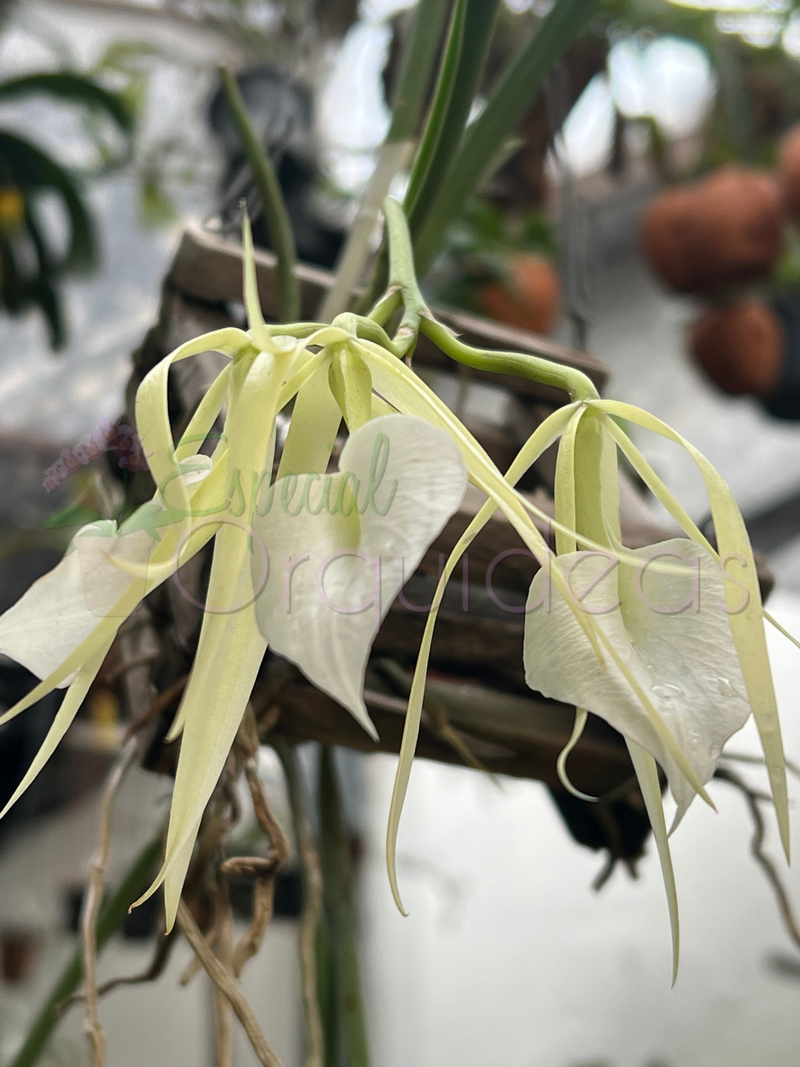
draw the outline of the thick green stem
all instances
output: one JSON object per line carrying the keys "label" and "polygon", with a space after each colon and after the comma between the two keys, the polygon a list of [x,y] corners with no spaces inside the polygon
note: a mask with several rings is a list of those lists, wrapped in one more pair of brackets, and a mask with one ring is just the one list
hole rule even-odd
{"label": "thick green stem", "polygon": [[300,317],[300,292],[295,270],[295,245],[290,221],[274,169],[250,123],[243,100],[236,81],[227,69],[221,68],[220,73],[224,90],[234,119],[241,142],[255,179],[277,261],[278,299],[279,314],[282,322],[293,323]]}
{"label": "thick green stem", "polygon": [[404,354],[412,347],[420,330],[440,347],[449,356],[464,365],[478,369],[521,377],[565,390],[572,400],[585,401],[599,397],[595,386],[583,372],[533,355],[478,350],[461,342],[433,318],[425,303],[417,281],[410,236],[403,209],[397,201],[388,198],[384,205],[390,254],[390,285],[386,295],[373,311],[373,316],[381,309],[386,318],[402,303],[404,307],[403,319],[395,337],[394,347]]}
{"label": "thick green stem", "polygon": [[316,943],[323,902],[322,872],[308,813],[301,771],[295,748],[283,741],[272,742],[283,767],[291,811],[297,852],[302,874],[303,896],[303,907],[298,938],[306,1047],[306,1067],[324,1067],[325,1040],[318,996]]}
{"label": "thick green stem", "polygon": [[340,787],[332,750],[325,746],[321,749],[319,787],[320,833],[325,893],[325,908],[335,980],[335,998],[345,1061],[349,1067],[369,1067],[369,1055],[361,985],[357,925],[352,880],[352,862],[349,842],[345,832]]}
{"label": "thick green stem", "polygon": [[[399,202],[388,197],[384,203],[389,253],[389,291],[387,295],[391,303],[402,303],[405,311],[395,336],[394,344],[399,354],[404,355],[415,345],[420,326],[421,316],[429,313],[417,282],[410,236],[405,214]],[[373,311],[372,318],[384,303],[383,299]],[[394,293],[400,293],[400,300],[392,299]]]}
{"label": "thick green stem", "polygon": [[[123,920],[131,903],[139,896],[150,878],[163,847],[163,835],[161,830],[139,853],[128,870],[122,882],[101,910],[96,929],[97,951],[101,950]],[[37,1060],[58,1021],[57,1006],[76,991],[83,976],[82,948],[78,947],[51,991],[50,995],[31,1025],[26,1039],[9,1067],[31,1067]]]}
{"label": "thick green stem", "polygon": [[597,391],[590,378],[577,369],[561,365],[543,358],[524,354],[478,350],[465,344],[452,335],[444,326],[427,316],[422,316],[420,324],[421,331],[438,345],[448,356],[465,365],[480,370],[512,375],[562,389],[568,393],[571,401],[585,401],[599,398]]}

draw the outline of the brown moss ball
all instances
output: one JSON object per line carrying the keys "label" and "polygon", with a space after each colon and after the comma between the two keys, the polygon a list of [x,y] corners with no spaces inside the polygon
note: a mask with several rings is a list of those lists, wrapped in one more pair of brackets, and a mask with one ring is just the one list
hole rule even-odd
{"label": "brown moss ball", "polygon": [[781,192],[775,178],[763,172],[738,166],[720,168],[701,182],[669,189],[653,199],[645,212],[640,234],[642,249],[646,260],[657,275],[674,290],[686,293],[710,293],[728,286],[766,277],[771,272],[781,252],[783,216]]}
{"label": "brown moss ball", "polygon": [[680,186],[661,193],[651,200],[645,211],[640,232],[640,240],[644,256],[653,271],[675,291],[689,293],[697,291],[698,281],[698,265],[696,249],[699,216],[697,190],[692,186]]}
{"label": "brown moss ball", "polygon": [[699,317],[691,326],[689,332],[689,349],[694,360],[719,389],[730,395],[749,395],[764,397],[773,392],[779,381],[783,356],[783,339],[780,321],[772,310],[756,299],[730,305],[712,308]]}
{"label": "brown moss ball", "polygon": [[712,173],[698,187],[698,254],[706,287],[710,289],[723,285],[749,281],[768,276],[779,258],[782,244],[783,214],[780,186],[772,175],[743,167],[728,166]]}
{"label": "brown moss ball", "polygon": [[552,263],[544,257],[527,254],[516,256],[510,261],[506,275],[500,280],[490,282],[482,286],[476,294],[476,302],[481,311],[500,322],[542,334],[548,334],[554,325],[559,313],[561,304],[561,288],[559,276]]}
{"label": "brown moss ball", "polygon": [[791,128],[782,140],[779,151],[778,176],[786,214],[795,221],[800,221],[800,123]]}

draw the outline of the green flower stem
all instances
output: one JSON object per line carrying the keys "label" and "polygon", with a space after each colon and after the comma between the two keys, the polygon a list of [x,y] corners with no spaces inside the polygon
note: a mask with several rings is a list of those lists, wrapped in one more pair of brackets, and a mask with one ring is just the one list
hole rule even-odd
{"label": "green flower stem", "polygon": [[374,305],[367,318],[378,323],[383,326],[391,317],[403,304],[403,295],[401,289],[396,287],[387,291],[383,297]]}
{"label": "green flower stem", "polygon": [[[163,831],[159,833],[143,848],[134,860],[119,886],[101,910],[97,925],[97,952],[101,950],[123,920],[132,902],[136,900],[151,878],[153,869],[161,854],[163,847]],[[9,1067],[32,1067],[41,1053],[58,1021],[57,1006],[76,991],[83,976],[82,948],[78,947],[58,979],[47,1000],[30,1026],[27,1037]]]}
{"label": "green flower stem", "polygon": [[380,150],[377,165],[361,200],[357,216],[350,231],[345,248],[337,264],[334,284],[327,293],[319,309],[319,317],[324,321],[330,321],[350,304],[353,291],[361,276],[370,253],[370,243],[378,220],[380,207],[395,176],[405,167],[413,148],[413,141],[395,142],[387,141]]}
{"label": "green flower stem", "polygon": [[384,210],[389,248],[389,295],[393,289],[401,294],[404,313],[396,334],[394,343],[400,354],[404,355],[411,351],[416,342],[422,316],[430,314],[417,282],[411,241],[405,213],[398,201],[388,197],[384,203]]}
{"label": "green flower stem", "polygon": [[219,68],[224,90],[231,109],[240,139],[257,185],[265,217],[277,259],[278,299],[279,314],[282,321],[292,323],[300,317],[300,294],[299,285],[295,272],[295,245],[290,221],[273,166],[251,126],[241,94],[235,80],[227,69]]}
{"label": "green flower stem", "polygon": [[403,301],[404,315],[394,341],[398,354],[406,354],[413,346],[420,330],[453,359],[464,365],[483,370],[513,375],[566,390],[572,401],[585,401],[599,398],[597,390],[589,378],[582,372],[539,357],[514,353],[493,352],[476,349],[461,342],[435,320],[427,307],[418,285],[410,236],[403,208],[396,200],[388,197],[384,204],[390,255],[390,284],[386,295],[374,310],[387,318]]}
{"label": "green flower stem", "polygon": [[458,340],[444,326],[427,316],[422,316],[420,323],[420,330],[443,350],[451,358],[464,365],[481,370],[512,375],[562,389],[567,392],[571,400],[584,402],[598,398],[597,390],[589,378],[581,371],[536,356],[503,352],[485,351],[473,348]]}

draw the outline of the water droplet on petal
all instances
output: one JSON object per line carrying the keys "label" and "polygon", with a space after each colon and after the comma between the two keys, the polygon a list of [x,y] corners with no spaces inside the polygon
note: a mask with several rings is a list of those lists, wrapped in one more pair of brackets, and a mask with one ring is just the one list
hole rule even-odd
{"label": "water droplet on petal", "polygon": [[682,696],[682,690],[677,686],[669,684],[661,684],[651,686],[652,692],[664,699],[671,700]]}
{"label": "water droplet on petal", "polygon": [[717,681],[718,690],[721,696],[731,697],[735,695],[735,691],[732,685],[728,679],[718,676]]}

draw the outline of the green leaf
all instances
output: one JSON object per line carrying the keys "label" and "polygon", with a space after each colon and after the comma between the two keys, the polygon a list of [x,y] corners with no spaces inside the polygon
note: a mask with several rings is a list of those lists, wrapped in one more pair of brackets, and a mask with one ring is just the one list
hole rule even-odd
{"label": "green leaf", "polygon": [[415,242],[415,253],[418,270],[422,276],[441,246],[445,229],[458,215],[483,176],[488,161],[497,153],[505,139],[513,132],[542,86],[544,79],[580,32],[599,5],[599,0],[557,0],[530,40],[520,49],[506,68],[491,93],[483,111],[465,132],[461,145],[446,172],[440,176],[437,196],[427,215],[427,219]]}
{"label": "green leaf", "polygon": [[0,82],[0,100],[12,99],[33,94],[44,94],[59,100],[81,104],[86,107],[103,110],[123,132],[130,133],[133,127],[133,115],[119,95],[106,89],[93,79],[87,76],[66,72],[44,72],[19,77]]}
{"label": "green leaf", "polygon": [[76,525],[83,526],[101,519],[100,513],[84,504],[78,503],[67,507],[56,512],[48,517],[42,524],[44,528],[51,529]]}
{"label": "green leaf", "polygon": [[6,130],[0,130],[0,157],[10,178],[25,194],[42,189],[51,189],[59,195],[68,216],[70,230],[67,254],[61,262],[52,265],[53,272],[59,272],[67,269],[88,270],[93,268],[97,261],[97,250],[94,226],[78,185],[69,173],[39,148],[23,138]]}
{"label": "green leaf", "polygon": [[392,103],[393,116],[391,126],[386,139],[389,143],[401,142],[416,136],[420,114],[426,98],[432,69],[441,37],[441,30],[450,0],[420,0],[415,12],[413,24],[404,50]]}
{"label": "green leaf", "polygon": [[242,146],[251,169],[259,194],[272,245],[277,258],[278,303],[280,320],[291,324],[299,318],[301,305],[299,285],[295,272],[295,243],[291,223],[273,165],[260,142],[250,122],[242,96],[237,83],[228,70],[221,68],[220,74],[224,91]]}
{"label": "green leaf", "polygon": [[[453,15],[448,42],[427,125],[411,175],[406,212],[411,233],[415,236],[420,234],[436,195],[439,191],[462,141],[471,109],[479,88],[499,7],[499,0],[457,0]],[[487,155],[482,163],[486,167]]]}

